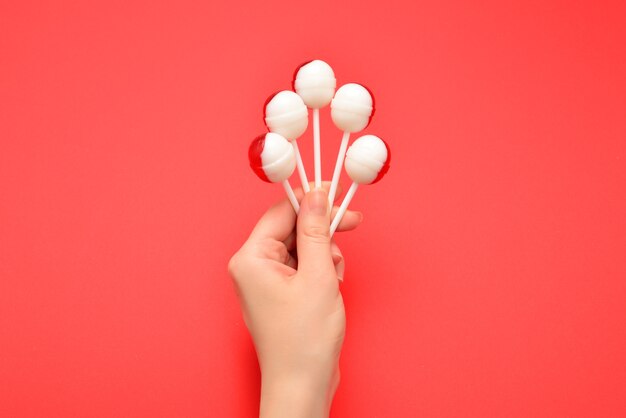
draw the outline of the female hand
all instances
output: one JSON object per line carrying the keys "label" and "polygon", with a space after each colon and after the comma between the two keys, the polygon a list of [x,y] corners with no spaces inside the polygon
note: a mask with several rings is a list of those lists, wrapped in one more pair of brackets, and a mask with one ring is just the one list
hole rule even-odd
{"label": "female hand", "polygon": [[[259,221],[246,242],[230,261],[229,271],[234,280],[246,324],[253,338],[262,373],[261,417],[319,417],[328,416],[330,405],[339,381],[338,362],[345,331],[345,312],[339,284],[343,271],[343,258],[339,249],[330,239],[329,230],[331,215],[328,209],[326,189],[314,189],[302,199],[298,217],[286,199],[268,210]],[[348,210],[337,230],[353,230],[362,221],[362,214]]]}

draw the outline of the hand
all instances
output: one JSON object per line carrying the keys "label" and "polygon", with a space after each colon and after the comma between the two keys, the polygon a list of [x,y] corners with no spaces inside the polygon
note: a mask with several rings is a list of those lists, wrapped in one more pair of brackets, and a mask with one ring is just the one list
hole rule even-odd
{"label": "hand", "polygon": [[[338,281],[343,274],[343,258],[337,246],[330,241],[329,230],[331,215],[328,210],[326,183],[323,189],[314,189],[302,199],[300,212],[297,218],[289,202],[284,200],[268,210],[259,221],[246,242],[230,261],[229,270],[236,287],[246,324],[253,338],[262,373],[261,417],[319,417],[328,416],[330,405],[339,381],[338,362],[345,331],[345,312]],[[339,226],[338,231],[354,229],[362,221],[362,214],[348,210]],[[303,192],[297,191],[300,199]]]}

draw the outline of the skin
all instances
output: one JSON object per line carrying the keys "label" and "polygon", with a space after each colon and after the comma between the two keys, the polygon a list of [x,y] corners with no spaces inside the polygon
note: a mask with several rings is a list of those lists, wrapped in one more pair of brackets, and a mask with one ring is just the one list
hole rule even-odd
{"label": "skin", "polygon": [[[340,250],[330,238],[329,226],[336,207],[329,211],[327,197],[329,183],[325,183],[322,189],[313,189],[304,198],[301,191],[296,192],[302,206],[297,217],[287,200],[280,201],[263,215],[242,247],[230,260],[229,271],[234,282],[246,324],[254,341],[262,376],[260,418],[328,417],[332,400],[339,383],[339,359],[345,333],[345,311],[339,284],[343,277],[344,263]],[[344,231],[356,228],[363,219],[359,212],[347,211],[337,231]]]}

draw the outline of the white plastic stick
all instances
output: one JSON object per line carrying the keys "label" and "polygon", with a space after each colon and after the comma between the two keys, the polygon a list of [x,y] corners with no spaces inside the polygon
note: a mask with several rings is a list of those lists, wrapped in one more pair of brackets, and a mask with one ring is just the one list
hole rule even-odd
{"label": "white plastic stick", "polygon": [[319,109],[313,109],[313,124],[314,146],[314,156],[315,178],[315,187],[317,188],[321,187],[322,183],[321,176],[321,153],[320,136],[319,113]]}
{"label": "white plastic stick", "polygon": [[358,187],[358,183],[353,182],[351,186],[345,196],[331,224],[330,229],[330,233],[331,237],[332,237],[346,211],[350,202],[354,196],[356,192]]}
{"label": "white plastic stick", "polygon": [[299,211],[299,204],[297,199],[292,188],[289,183],[288,180],[284,180],[282,183],[288,197],[296,213],[300,212]]}
{"label": "white plastic stick", "polygon": [[344,132],[342,138],[336,163],[328,196],[330,206],[333,204],[341,173],[341,170],[349,141],[350,133],[348,132]]}
{"label": "white plastic stick", "polygon": [[296,159],[296,163],[298,172],[302,185],[304,192],[307,193],[310,191],[310,188],[306,173],[296,139],[291,142],[293,146]]}

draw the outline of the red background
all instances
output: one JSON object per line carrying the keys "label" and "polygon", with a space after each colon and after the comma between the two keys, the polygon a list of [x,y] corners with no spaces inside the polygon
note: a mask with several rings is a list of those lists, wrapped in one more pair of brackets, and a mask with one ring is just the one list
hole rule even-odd
{"label": "red background", "polygon": [[[234,2],[45,2],[2,1],[0,8],[0,411],[1,417],[250,417],[257,412],[259,376],[255,356],[225,267],[265,207],[284,195],[280,188],[258,182],[246,164],[248,141],[263,131],[261,104],[271,92],[289,87],[293,69],[304,60],[321,57],[334,67],[339,83],[361,81],[375,92],[378,110],[367,132],[387,138],[395,155],[389,175],[377,185],[360,189],[353,205],[365,213],[365,222],[357,231],[337,237],[348,262],[344,292],[349,327],[342,359],[342,382],[333,407],[334,417],[578,417],[626,415],[626,110],[625,7],[617,1],[418,2],[368,1],[339,4],[294,1]],[[340,137],[324,109],[322,117],[324,176],[329,178]],[[301,142],[311,177],[310,133]]]}

